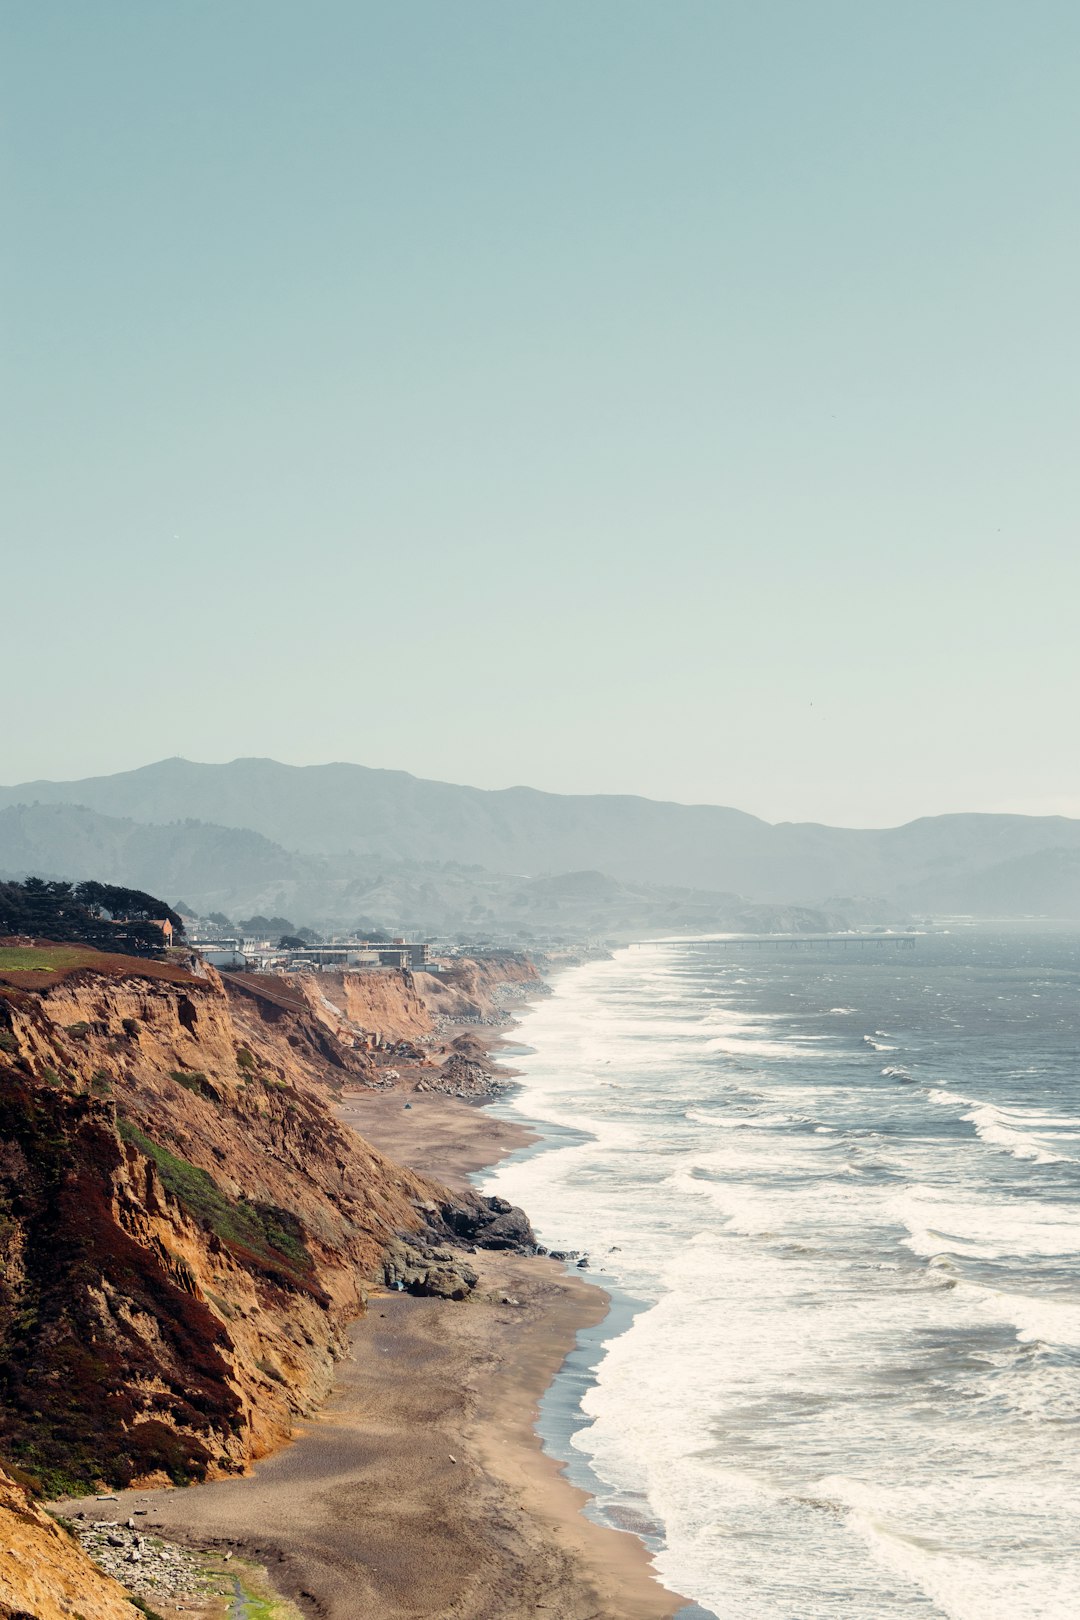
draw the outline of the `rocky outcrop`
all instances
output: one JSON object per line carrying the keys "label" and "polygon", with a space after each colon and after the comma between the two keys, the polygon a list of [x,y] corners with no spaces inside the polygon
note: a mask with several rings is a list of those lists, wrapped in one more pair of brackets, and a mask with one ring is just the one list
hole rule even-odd
{"label": "rocky outcrop", "polygon": [[[476,1249],[509,1250],[527,1255],[537,1252],[536,1237],[524,1212],[503,1199],[468,1193],[454,1199],[445,1199],[439,1206],[423,1206],[431,1227],[475,1253]],[[401,1287],[412,1293],[464,1300],[476,1285],[478,1275],[459,1247],[425,1241],[424,1237],[399,1237],[388,1245],[383,1259],[383,1279],[389,1287]]]}
{"label": "rocky outcrop", "polygon": [[131,1601],[120,1584],[97,1568],[75,1540],[28,1497],[27,1493],[7,1473],[0,1469],[0,1620],[123,1620],[142,1620],[142,1613]]}
{"label": "rocky outcrop", "polygon": [[478,1273],[458,1250],[448,1247],[423,1246],[398,1239],[388,1246],[384,1259],[383,1279],[388,1287],[404,1289],[414,1294],[458,1300],[465,1299],[477,1283]]}
{"label": "rocky outcrop", "polygon": [[500,1198],[469,1195],[457,1200],[445,1202],[441,1207],[440,1214],[448,1230],[466,1242],[483,1248],[532,1253],[536,1251],[536,1239],[527,1217],[521,1209]]}
{"label": "rocky outcrop", "polygon": [[500,1079],[497,1071],[489,1060],[472,1058],[459,1053],[452,1053],[433,1075],[418,1082],[417,1089],[421,1091],[436,1091],[465,1100],[473,1100],[495,1096],[505,1089],[505,1078]]}

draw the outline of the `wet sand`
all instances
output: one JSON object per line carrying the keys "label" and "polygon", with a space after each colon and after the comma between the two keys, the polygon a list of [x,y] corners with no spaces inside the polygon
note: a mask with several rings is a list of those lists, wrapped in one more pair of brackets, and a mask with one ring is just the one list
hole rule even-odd
{"label": "wet sand", "polygon": [[[233,1549],[265,1566],[276,1586],[309,1612],[337,1620],[516,1620],[667,1620],[684,1602],[655,1582],[645,1548],[635,1536],[595,1525],[580,1512],[585,1498],[542,1452],[533,1428],[538,1403],[582,1328],[599,1323],[608,1308],[605,1294],[550,1260],[484,1253],[474,1257],[482,1278],[471,1299],[458,1303],[379,1293],[351,1332],[351,1355],[340,1364],[332,1398],[289,1447],[258,1464],[251,1476],[176,1491],[122,1493],[117,1503],[92,1503],[96,1516],[126,1519],[136,1495],[147,1509],[146,1528],[177,1540]],[[382,1149],[453,1184],[528,1140],[529,1134],[454,1098],[398,1091],[347,1098],[342,1115]]]}

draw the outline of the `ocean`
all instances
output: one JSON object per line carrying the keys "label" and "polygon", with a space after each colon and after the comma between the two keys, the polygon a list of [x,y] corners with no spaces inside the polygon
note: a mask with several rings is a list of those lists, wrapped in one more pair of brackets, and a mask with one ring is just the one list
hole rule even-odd
{"label": "ocean", "polygon": [[485,1175],[484,1187],[526,1207],[545,1245],[588,1253],[589,1276],[613,1290],[613,1313],[598,1337],[584,1339],[544,1404],[544,1439],[595,1497],[595,1515],[646,1537],[662,1580],[695,1603],[685,1614],[735,1620],[885,1620],[898,1614],[973,1620],[1076,1620],[1080,1597],[1080,932],[1059,927],[958,927],[921,934],[914,948],[722,945],[689,941],[631,947],[557,976],[553,994],[524,1013],[520,1085],[499,1111],[539,1126],[544,1139]]}

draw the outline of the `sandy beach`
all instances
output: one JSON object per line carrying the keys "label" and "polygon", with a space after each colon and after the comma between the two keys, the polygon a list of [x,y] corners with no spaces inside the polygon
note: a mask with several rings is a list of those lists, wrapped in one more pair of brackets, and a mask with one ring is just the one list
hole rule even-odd
{"label": "sandy beach", "polygon": [[[148,1531],[207,1548],[228,1548],[267,1567],[274,1585],[308,1612],[340,1620],[509,1620],[533,1615],[570,1620],[665,1620],[684,1602],[655,1582],[646,1550],[636,1536],[597,1526],[580,1511],[586,1499],[542,1452],[534,1428],[538,1402],[582,1328],[600,1322],[608,1308],[605,1293],[549,1260],[483,1252],[475,1258],[482,1279],[470,1300],[457,1303],[391,1293],[373,1296],[368,1312],[351,1330],[351,1353],[340,1365],[331,1400],[290,1446],[258,1464],[250,1476],[179,1490],[122,1493],[115,1502],[66,1504],[123,1521],[138,1505]],[[378,1146],[452,1184],[529,1140],[528,1133],[454,1098],[400,1091],[347,1097],[341,1113]]]}

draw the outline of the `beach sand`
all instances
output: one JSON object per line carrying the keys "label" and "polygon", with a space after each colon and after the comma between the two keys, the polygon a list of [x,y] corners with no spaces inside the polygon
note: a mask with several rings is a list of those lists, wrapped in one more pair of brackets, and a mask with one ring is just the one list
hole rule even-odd
{"label": "beach sand", "polygon": [[436,1092],[419,1092],[408,1082],[388,1092],[346,1092],[337,1114],[376,1147],[401,1164],[437,1178],[456,1190],[468,1186],[470,1173],[490,1165],[538,1139],[535,1132],[491,1114],[486,1108]]}
{"label": "beach sand", "polygon": [[[551,1620],[665,1620],[684,1602],[655,1582],[645,1548],[635,1536],[595,1525],[580,1512],[585,1499],[542,1451],[534,1430],[538,1402],[583,1327],[597,1324],[607,1311],[606,1295],[551,1260],[481,1252],[474,1258],[482,1279],[470,1300],[454,1303],[393,1293],[373,1296],[367,1314],[351,1329],[351,1355],[340,1364],[331,1400],[289,1446],[257,1465],[251,1476],[179,1490],[121,1493],[118,1502],[67,1505],[92,1507],[95,1517],[127,1518],[138,1496],[147,1530],[205,1547],[228,1547],[266,1567],[277,1589],[328,1620],[499,1620],[536,1615]],[[380,1148],[453,1184],[530,1139],[528,1133],[454,1098],[398,1091],[347,1098],[342,1115]]]}

